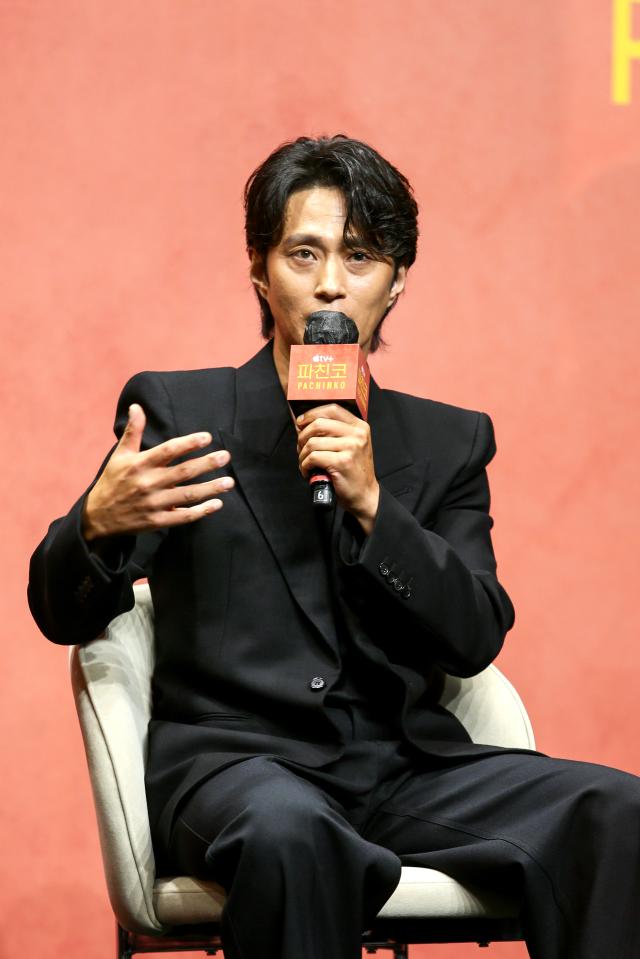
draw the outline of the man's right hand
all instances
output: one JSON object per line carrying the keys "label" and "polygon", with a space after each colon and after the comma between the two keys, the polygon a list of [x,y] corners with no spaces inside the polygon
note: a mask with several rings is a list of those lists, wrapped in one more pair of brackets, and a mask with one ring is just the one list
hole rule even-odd
{"label": "man's right hand", "polygon": [[200,475],[220,468],[230,461],[229,452],[220,450],[170,466],[176,458],[209,445],[213,441],[210,433],[196,433],[171,439],[145,451],[140,450],[146,419],[142,406],[132,403],[126,428],[101,475],[87,497],[83,515],[83,535],[87,541],[110,536],[136,533],[190,523],[220,509],[223,505],[218,496],[234,486],[234,480],[228,476],[197,484],[181,485]]}

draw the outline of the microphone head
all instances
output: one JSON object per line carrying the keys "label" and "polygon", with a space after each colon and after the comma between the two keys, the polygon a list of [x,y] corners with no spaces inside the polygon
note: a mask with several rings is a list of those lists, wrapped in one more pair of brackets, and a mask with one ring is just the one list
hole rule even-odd
{"label": "microphone head", "polygon": [[358,342],[359,334],[356,324],[350,317],[340,311],[321,310],[311,313],[308,317],[306,323],[303,342],[310,345],[323,344],[354,344]]}

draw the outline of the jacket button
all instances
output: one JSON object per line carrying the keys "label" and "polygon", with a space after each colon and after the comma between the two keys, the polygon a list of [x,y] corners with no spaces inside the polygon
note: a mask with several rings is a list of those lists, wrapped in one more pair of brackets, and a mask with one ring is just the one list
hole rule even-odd
{"label": "jacket button", "polygon": [[381,574],[383,577],[387,577],[389,574],[390,570],[386,563],[382,562],[379,565],[379,570]]}
{"label": "jacket button", "polygon": [[309,688],[314,691],[318,691],[323,689],[326,685],[325,680],[321,677],[314,677],[309,684]]}
{"label": "jacket button", "polygon": [[400,580],[396,578],[394,582],[394,587],[396,591],[401,592],[405,589],[405,584],[400,581]]}
{"label": "jacket button", "polygon": [[407,584],[402,591],[402,593],[403,597],[407,599],[411,597],[411,587]]}

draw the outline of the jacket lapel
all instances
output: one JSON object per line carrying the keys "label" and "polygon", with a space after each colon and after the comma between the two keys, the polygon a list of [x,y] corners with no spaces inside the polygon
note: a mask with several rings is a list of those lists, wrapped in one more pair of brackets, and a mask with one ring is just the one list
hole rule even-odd
{"label": "jacket lapel", "polygon": [[399,420],[387,395],[371,379],[369,410],[369,417],[376,475],[381,484],[410,511],[414,511],[419,495],[423,490],[428,464],[427,458],[414,459],[404,440],[403,433],[406,428]]}
{"label": "jacket lapel", "polygon": [[295,600],[337,656],[337,650],[332,597],[324,556],[322,539],[314,512],[308,487],[298,471],[295,426],[273,362],[272,345],[268,344],[252,360],[237,370],[235,416],[232,432],[221,431],[224,444],[231,454],[231,465],[239,486],[279,565]]}

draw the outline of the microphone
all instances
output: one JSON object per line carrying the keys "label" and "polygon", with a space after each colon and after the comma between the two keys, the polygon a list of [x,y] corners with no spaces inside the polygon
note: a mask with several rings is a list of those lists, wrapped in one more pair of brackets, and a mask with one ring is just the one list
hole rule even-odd
{"label": "microphone", "polygon": [[312,313],[308,316],[303,337],[303,343],[309,345],[332,344],[357,344],[359,335],[357,326],[353,320],[345,314],[338,311],[320,310]]}
{"label": "microphone", "polygon": [[[287,397],[296,416],[325,402],[336,402],[366,420],[368,405],[370,373],[365,357],[358,344],[358,328],[352,319],[342,312],[325,310],[312,312],[307,318],[304,335],[304,345],[291,346]],[[318,471],[309,476],[313,505],[319,508],[330,509],[335,506],[335,493],[330,479],[325,473]]]}

